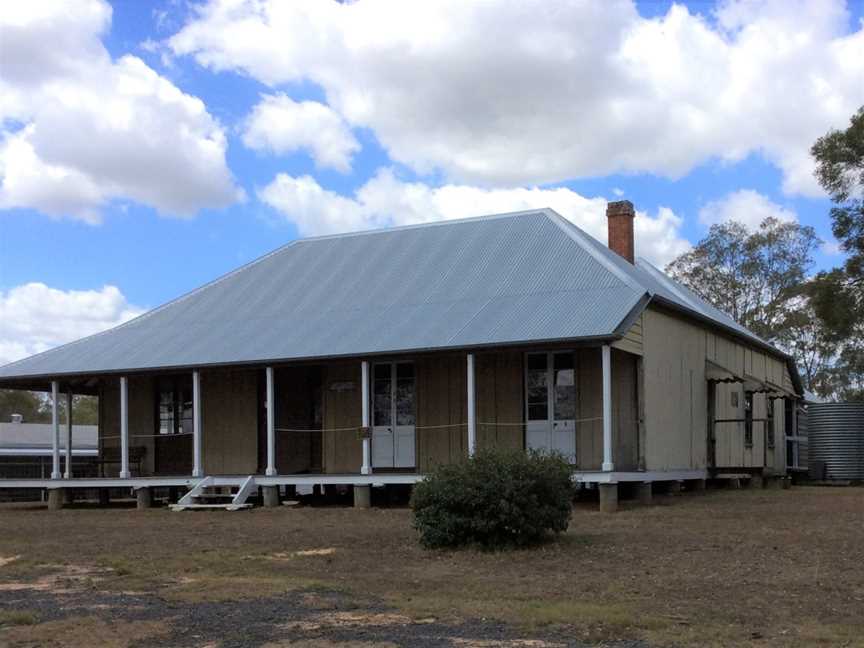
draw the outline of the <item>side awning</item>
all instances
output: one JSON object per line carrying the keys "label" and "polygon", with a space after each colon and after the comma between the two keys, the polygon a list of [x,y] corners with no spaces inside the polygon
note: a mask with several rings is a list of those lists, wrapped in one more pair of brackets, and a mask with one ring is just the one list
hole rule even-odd
{"label": "side awning", "polygon": [[744,382],[743,378],[736,375],[732,372],[724,367],[710,360],[706,360],[706,380],[713,382],[731,383],[734,382]]}
{"label": "side awning", "polygon": [[796,399],[799,397],[791,391],[771,381],[767,381],[767,385],[772,389],[772,395],[778,398],[787,398]]}
{"label": "side awning", "polygon": [[795,394],[787,389],[770,381],[764,381],[747,374],[739,375],[717,363],[710,360],[706,360],[706,380],[713,382],[728,383],[742,383],[745,392],[758,393],[763,393],[775,398],[797,398]]}

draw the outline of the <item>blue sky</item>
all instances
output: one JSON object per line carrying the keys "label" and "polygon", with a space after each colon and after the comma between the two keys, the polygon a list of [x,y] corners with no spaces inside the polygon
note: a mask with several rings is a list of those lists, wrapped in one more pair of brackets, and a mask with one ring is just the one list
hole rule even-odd
{"label": "blue sky", "polygon": [[[32,147],[42,162],[84,171],[88,188],[64,205],[65,184],[17,190],[9,187],[19,157],[0,157],[0,177],[7,185],[0,211],[0,311],[0,355],[8,359],[62,342],[73,333],[90,332],[170,299],[302,235],[475,214],[483,205],[509,205],[506,190],[569,188],[562,201],[567,216],[600,238],[596,204],[622,196],[632,201],[659,233],[636,251],[661,264],[706,233],[708,220],[727,218],[733,209],[798,219],[830,242],[829,202],[800,173],[812,135],[843,124],[864,99],[864,58],[832,67],[838,52],[864,53],[861,2],[688,2],[607,3],[579,16],[562,9],[569,22],[559,30],[556,21],[534,25],[503,10],[491,16],[444,14],[455,26],[435,33],[435,14],[418,27],[407,12],[389,12],[400,33],[417,34],[408,45],[379,25],[381,16],[356,14],[339,36],[349,42],[369,24],[376,24],[374,46],[407,53],[382,63],[370,52],[304,42],[310,28],[261,19],[275,44],[269,53],[260,38],[235,38],[214,5],[116,0],[107,14],[99,0],[86,0],[98,16],[86,25],[77,14],[54,21],[67,32],[79,30],[82,42],[57,43],[94,72],[68,78],[61,91],[45,81],[38,87],[13,79],[6,88],[26,106],[1,115],[7,143],[33,125]],[[101,143],[102,128],[76,124],[78,112],[62,110],[79,82],[103,102],[106,122],[112,119],[114,85],[93,78],[111,74],[127,54],[141,59],[154,75],[190,98],[198,98],[225,141],[216,166],[186,178],[183,170],[199,149],[160,144],[147,166],[121,177],[73,147],[75,130],[85,134],[82,146],[122,151],[124,134],[116,130]],[[347,170],[321,164],[307,138],[288,132],[278,145],[252,147],[243,140],[252,113],[264,96],[319,103],[334,114],[342,134],[357,142]],[[495,47],[470,33],[472,23],[526,36],[526,50],[497,66],[482,60],[483,48]],[[489,116],[473,130],[461,118],[473,109],[464,92],[448,94],[450,69],[456,84],[473,77],[466,60],[476,67],[477,82],[497,98],[477,111]],[[173,198],[161,198],[161,183],[202,184],[182,218],[170,213]],[[319,214],[321,200],[302,208],[297,181],[308,176],[304,189],[321,190],[332,210],[340,210],[340,194],[350,201],[345,217]],[[16,25],[24,67],[27,35],[53,28],[52,18],[25,16]],[[156,159],[174,165],[171,155],[181,156],[177,172],[138,188],[129,175],[147,175]],[[38,317],[78,318],[68,331],[40,337],[32,332]],[[402,215],[396,213],[418,189],[441,213]],[[166,109],[166,133],[208,128],[191,107],[174,126]],[[292,182],[290,194],[261,195],[280,173]],[[56,114],[26,104],[40,92],[62,107]],[[749,31],[787,35],[765,51]],[[838,264],[842,259],[828,248],[817,255],[817,268]],[[622,38],[621,52],[603,52],[603,33]],[[144,97],[154,104],[131,114],[162,117],[160,98]],[[444,185],[466,188],[464,206],[455,195],[433,193]],[[546,48],[573,51],[571,57],[547,63]],[[519,158],[537,155],[538,164],[521,176]],[[381,194],[394,186],[405,195],[391,206]],[[41,293],[12,293],[34,281],[48,288]],[[680,128],[664,115],[680,110],[687,125]],[[570,116],[556,108],[556,99],[578,106]],[[401,91],[417,78],[419,100]],[[98,295],[106,284],[117,288],[108,303]],[[605,81],[598,61],[621,76]],[[573,65],[575,84],[559,73],[564,65]],[[788,69],[812,59],[813,70]],[[537,67],[513,71],[525,59]],[[583,206],[595,220],[580,221]],[[711,93],[724,108],[713,111]],[[110,59],[93,52],[102,44]],[[778,54],[787,45],[798,52]]]}

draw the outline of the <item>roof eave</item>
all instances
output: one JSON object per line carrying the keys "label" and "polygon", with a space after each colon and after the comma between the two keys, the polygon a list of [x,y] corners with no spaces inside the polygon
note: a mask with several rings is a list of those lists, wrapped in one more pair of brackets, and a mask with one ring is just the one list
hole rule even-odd
{"label": "roof eave", "polygon": [[32,388],[44,381],[97,377],[176,372],[213,368],[243,368],[264,367],[268,365],[279,365],[334,361],[341,361],[353,358],[377,358],[410,354],[451,353],[459,351],[465,352],[524,347],[537,345],[570,344],[588,346],[616,340],[620,338],[616,330],[608,333],[589,336],[494,342],[480,344],[409,348],[360,353],[326,355],[285,358],[271,358],[197,364],[114,369],[10,376],[0,376],[0,388],[25,389]]}

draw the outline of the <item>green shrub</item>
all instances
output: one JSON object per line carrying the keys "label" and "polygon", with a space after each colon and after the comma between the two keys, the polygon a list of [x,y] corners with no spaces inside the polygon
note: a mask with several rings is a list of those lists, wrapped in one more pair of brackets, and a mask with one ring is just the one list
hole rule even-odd
{"label": "green shrub", "polygon": [[411,501],[414,528],[419,532],[421,544],[430,548],[473,546],[485,549],[495,549],[528,546],[540,542],[551,533],[559,533],[567,530],[574,490],[571,478],[572,468],[560,455],[518,451],[481,451],[465,462],[441,465],[414,487]]}

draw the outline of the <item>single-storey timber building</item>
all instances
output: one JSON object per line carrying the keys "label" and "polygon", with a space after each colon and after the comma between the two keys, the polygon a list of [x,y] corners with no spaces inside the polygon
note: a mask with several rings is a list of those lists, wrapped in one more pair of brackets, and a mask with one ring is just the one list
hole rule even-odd
{"label": "single-storey timber building", "polygon": [[788,444],[795,444],[795,406],[803,392],[792,360],[648,264],[634,259],[633,204],[623,201],[608,204],[608,248],[550,209],[298,240],[123,325],[0,368],[0,387],[52,391],[55,401],[65,393],[99,396],[99,448],[106,476],[84,479],[60,470],[60,426],[55,410],[53,468],[50,480],[0,480],[0,487],[49,488],[49,501],[59,507],[63,489],[127,487],[138,491],[145,504],[153,487],[191,488],[180,504],[209,487],[234,487],[229,501],[241,506],[250,493],[262,487],[265,503],[278,503],[279,486],[354,486],[355,501],[368,502],[370,486],[416,483],[435,464],[459,461],[482,448],[535,449],[561,452],[572,464],[575,481],[600,487],[602,507],[614,508],[619,483],[636,482],[649,490],[653,482],[703,481],[718,475],[782,476],[787,473]]}

